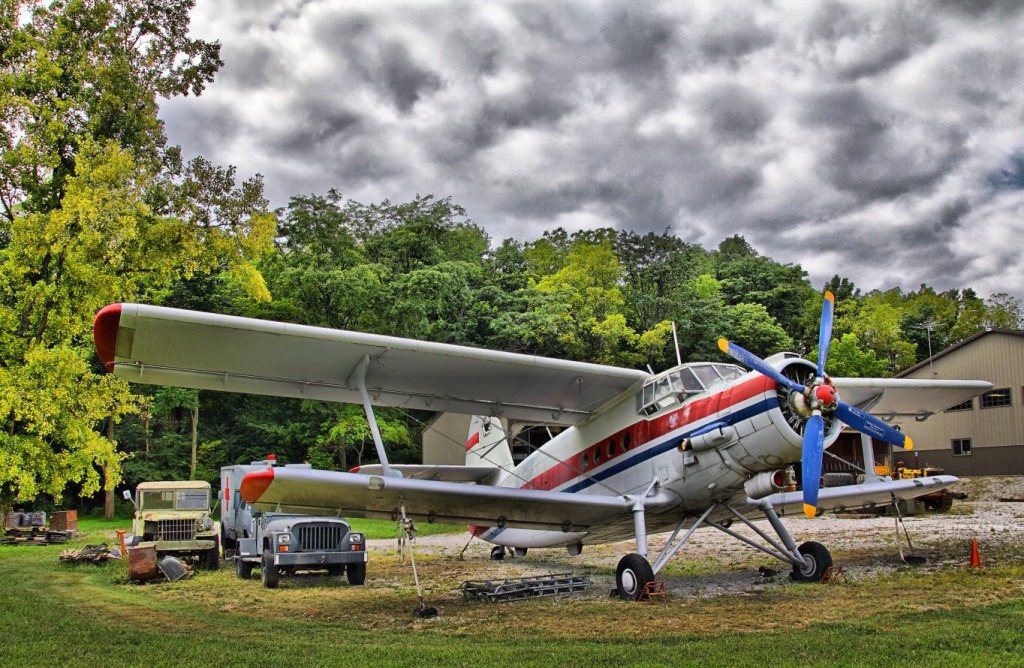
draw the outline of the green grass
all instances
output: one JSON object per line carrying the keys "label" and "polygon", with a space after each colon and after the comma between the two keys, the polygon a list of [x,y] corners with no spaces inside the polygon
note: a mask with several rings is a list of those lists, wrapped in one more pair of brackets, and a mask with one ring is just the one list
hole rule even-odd
{"label": "green grass", "polygon": [[458,665],[645,666],[962,666],[1020,665],[1024,650],[1024,569],[1020,565],[930,573],[913,570],[866,584],[779,587],[757,595],[690,601],[672,598],[655,604],[628,604],[596,594],[586,599],[549,599],[494,605],[463,601],[447,589],[469,573],[499,567],[485,560],[461,563],[449,556],[417,556],[421,581],[438,583],[427,596],[442,614],[426,621],[410,614],[417,601],[408,569],[389,557],[373,554],[366,587],[349,587],[322,577],[268,591],[256,580],[240,581],[228,567],[171,584],[127,584],[125,562],[64,564],[57,561],[60,550],[95,543],[114,543],[113,531],[125,522],[79,521],[87,536],[66,546],[0,546],[0,628],[4,629],[0,665],[39,666],[147,665],[152,666],[310,666],[366,664],[388,666]]}

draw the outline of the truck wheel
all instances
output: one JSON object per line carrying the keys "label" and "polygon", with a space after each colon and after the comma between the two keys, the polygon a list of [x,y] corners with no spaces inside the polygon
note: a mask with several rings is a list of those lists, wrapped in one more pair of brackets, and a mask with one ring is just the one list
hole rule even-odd
{"label": "truck wheel", "polygon": [[236,558],[236,573],[239,578],[247,580],[251,578],[252,572],[255,565],[251,562],[245,561],[240,558]]}
{"label": "truck wheel", "polygon": [[213,542],[213,548],[208,550],[205,555],[205,560],[204,564],[208,570],[215,571],[219,569],[220,561],[219,563],[220,558],[219,549],[220,543],[219,536],[215,536]]}
{"label": "truck wheel", "polygon": [[349,564],[346,569],[347,578],[350,585],[361,585],[365,582],[366,566],[365,562]]}
{"label": "truck wheel", "polygon": [[264,551],[261,566],[261,577],[264,587],[273,589],[277,587],[279,582],[279,573],[277,568],[273,561],[273,555],[269,549]]}
{"label": "truck wheel", "polygon": [[223,527],[222,524],[221,537],[221,544],[225,550],[233,550],[237,548],[237,541],[231,538]]}

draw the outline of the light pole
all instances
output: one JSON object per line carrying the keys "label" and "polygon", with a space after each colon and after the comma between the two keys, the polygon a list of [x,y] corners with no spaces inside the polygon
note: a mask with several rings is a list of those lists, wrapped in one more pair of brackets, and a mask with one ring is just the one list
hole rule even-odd
{"label": "light pole", "polygon": [[928,352],[929,370],[934,375],[932,359],[932,348],[930,336],[932,329],[943,324],[939,321],[930,321],[932,322],[925,323],[921,325],[911,326],[912,328],[919,329],[923,329],[927,331]]}

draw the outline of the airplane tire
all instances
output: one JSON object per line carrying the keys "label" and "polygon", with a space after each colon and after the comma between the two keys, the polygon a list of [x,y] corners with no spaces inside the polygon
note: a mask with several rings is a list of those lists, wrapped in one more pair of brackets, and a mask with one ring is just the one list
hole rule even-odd
{"label": "airplane tire", "polygon": [[278,569],[273,561],[273,555],[269,549],[264,551],[261,566],[261,577],[264,587],[272,589],[278,587],[280,576]]}
{"label": "airplane tire", "polygon": [[828,550],[820,543],[809,541],[799,546],[798,550],[804,558],[804,563],[800,566],[794,566],[791,576],[793,580],[800,582],[819,582],[826,572],[833,564],[832,558]]}
{"label": "airplane tire", "polygon": [[490,558],[491,560],[500,561],[504,559],[505,553],[505,548],[502,546],[496,546],[491,549]]}
{"label": "airplane tire", "polygon": [[647,559],[638,554],[632,553],[624,556],[618,564],[616,572],[616,590],[621,599],[628,601],[638,601],[646,585],[654,579],[653,569]]}

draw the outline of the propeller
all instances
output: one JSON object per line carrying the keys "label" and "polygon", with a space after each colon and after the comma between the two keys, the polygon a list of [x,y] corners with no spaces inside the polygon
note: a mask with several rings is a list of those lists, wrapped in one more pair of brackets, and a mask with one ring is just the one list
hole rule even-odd
{"label": "propeller", "polygon": [[876,439],[907,449],[913,448],[913,441],[901,432],[863,411],[839,400],[838,394],[825,373],[825,369],[832,330],[835,298],[829,290],[825,292],[819,331],[819,353],[817,365],[817,374],[810,385],[805,386],[790,379],[752,353],[723,338],[718,341],[719,348],[725,353],[798,395],[810,411],[810,415],[804,424],[802,454],[803,508],[806,516],[815,517],[821,473],[824,437],[824,423],[823,414],[830,414],[851,427]]}

